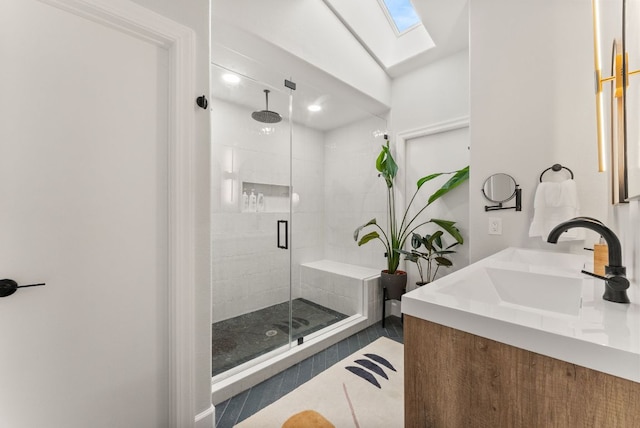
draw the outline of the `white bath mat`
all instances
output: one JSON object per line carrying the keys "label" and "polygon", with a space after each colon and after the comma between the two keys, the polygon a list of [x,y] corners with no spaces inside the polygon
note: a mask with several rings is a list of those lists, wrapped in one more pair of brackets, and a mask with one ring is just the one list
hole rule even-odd
{"label": "white bath mat", "polygon": [[334,365],[264,409],[235,426],[242,428],[258,427],[262,428],[281,427],[289,420],[287,427],[376,427],[404,427],[404,368],[403,345],[387,338],[382,337]]}

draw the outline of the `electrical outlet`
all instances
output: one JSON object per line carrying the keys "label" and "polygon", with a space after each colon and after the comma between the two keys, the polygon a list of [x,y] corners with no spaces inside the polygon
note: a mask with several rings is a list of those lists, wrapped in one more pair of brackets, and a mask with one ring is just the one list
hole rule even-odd
{"label": "electrical outlet", "polygon": [[489,217],[488,232],[489,235],[501,235],[502,233],[502,219],[497,217]]}

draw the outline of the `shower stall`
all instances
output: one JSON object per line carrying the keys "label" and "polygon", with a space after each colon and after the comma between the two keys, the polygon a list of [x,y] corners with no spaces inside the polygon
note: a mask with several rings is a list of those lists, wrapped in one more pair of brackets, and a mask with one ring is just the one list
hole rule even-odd
{"label": "shower stall", "polygon": [[353,229],[372,217],[384,218],[384,187],[376,178],[375,159],[386,131],[386,120],[363,110],[346,99],[317,89],[308,82],[271,72],[253,76],[245,66],[233,69],[233,64],[211,64],[212,95],[210,105],[212,124],[211,167],[213,351],[213,379],[214,401],[216,388],[228,388],[217,399],[224,399],[246,388],[252,381],[243,380],[237,388],[230,386],[252,373],[255,383],[372,323],[380,316],[377,276],[384,261],[381,248],[358,248],[353,239]]}

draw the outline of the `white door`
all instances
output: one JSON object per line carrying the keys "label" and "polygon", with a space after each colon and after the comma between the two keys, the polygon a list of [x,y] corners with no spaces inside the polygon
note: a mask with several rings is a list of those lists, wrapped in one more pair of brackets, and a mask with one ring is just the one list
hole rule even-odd
{"label": "white door", "polygon": [[20,289],[14,294],[0,299],[0,428],[56,427],[167,427],[169,416],[167,273],[167,52],[156,45],[133,36],[119,28],[103,25],[35,0],[1,0],[0,13],[0,278],[12,278],[20,284],[44,282],[45,286]]}

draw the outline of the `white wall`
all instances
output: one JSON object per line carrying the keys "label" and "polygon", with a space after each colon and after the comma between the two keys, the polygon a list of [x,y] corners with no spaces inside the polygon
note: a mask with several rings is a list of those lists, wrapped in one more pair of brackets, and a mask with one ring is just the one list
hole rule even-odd
{"label": "white wall", "polygon": [[637,226],[640,224],[640,201],[634,200],[625,205],[612,208],[613,214],[609,216],[609,220],[620,237],[623,248],[623,259],[624,263],[627,268],[627,276],[634,281],[637,287],[640,276],[640,227]]}
{"label": "white wall", "polygon": [[[38,334],[27,334],[28,323],[21,323],[13,340],[3,333],[3,358],[20,351],[26,356],[19,361],[30,366],[24,369],[3,359],[3,392],[24,403],[26,410],[11,415],[20,408],[3,399],[0,422],[4,426],[115,426],[129,423],[138,426],[166,426],[169,417],[167,381],[168,359],[167,329],[169,325],[166,263],[155,265],[166,251],[166,147],[161,142],[167,132],[165,111],[157,109],[167,103],[167,52],[150,57],[150,51],[163,51],[158,45],[144,50],[145,41],[113,28],[64,11],[43,1],[3,2],[1,15],[28,36],[28,43],[15,33],[2,44],[2,56],[8,60],[12,51],[19,54],[1,80],[17,90],[31,87],[43,101],[36,109],[14,102],[3,89],[4,105],[13,113],[30,121],[24,129],[44,133],[32,140],[55,149],[55,156],[36,148],[53,172],[45,182],[52,186],[46,196],[53,201],[46,210],[33,210],[53,222],[37,222],[43,244],[49,236],[60,236],[54,252],[49,251],[41,268],[50,263],[73,274],[72,281],[57,274],[47,278],[44,294],[53,293],[41,311],[36,304],[30,321],[39,324]],[[208,93],[208,1],[189,2],[188,12],[166,0],[164,9],[158,2],[146,2],[150,8],[197,31],[197,90]],[[193,315],[196,321],[195,412],[210,411],[210,372],[211,358],[210,307],[198,304]],[[208,248],[208,163],[196,165],[199,180],[195,182],[202,198],[197,210],[201,240],[196,276],[198,301],[209,301]],[[202,159],[208,159],[208,112],[200,111],[192,124]],[[32,42],[52,55],[50,59],[28,46]],[[128,11],[133,8],[125,0],[112,8]],[[78,252],[73,264],[65,266],[60,257],[71,257]],[[17,383],[5,375],[9,366],[17,377]],[[25,150],[29,145],[2,138]],[[20,187],[20,192],[27,197],[38,195]],[[115,273],[115,278],[101,274],[103,268]],[[15,296],[5,303],[16,310]],[[147,76],[146,85],[139,85],[139,76]],[[3,21],[3,30],[10,31],[15,28]],[[23,90],[20,99],[34,98]],[[101,253],[112,243],[116,244],[107,254]],[[3,309],[4,315],[14,319],[10,310]],[[19,222],[29,228],[28,217]],[[95,84],[109,79],[109,86]],[[31,134],[20,132],[27,142]],[[9,123],[20,124],[4,114]],[[35,198],[46,205],[48,198]],[[47,169],[39,168],[39,173],[47,174]],[[133,236],[122,236],[133,230]],[[120,102],[130,98],[130,104]]]}
{"label": "white wall", "polygon": [[[412,134],[415,130],[433,127],[459,119],[469,118],[469,72],[468,51],[464,50],[394,80],[392,86],[392,98],[391,125],[395,138],[394,145],[400,140],[401,135]],[[413,193],[417,179],[434,172],[443,172],[460,168],[469,164],[469,136],[468,127],[443,134],[405,140],[406,150],[399,150],[398,160],[400,167],[399,175],[403,175],[406,182],[398,182],[399,189],[406,189],[407,200]],[[456,268],[464,267],[469,261],[470,241],[468,203],[469,186],[465,184],[435,204],[442,204],[440,209],[435,205],[426,210],[429,217],[440,217],[457,221],[465,242],[456,261]],[[409,273],[409,285],[417,282],[417,271],[412,263],[405,266]],[[425,198],[431,193],[426,187],[420,194]],[[443,138],[451,140],[445,142],[437,141]],[[446,273],[453,270],[446,270],[441,273]],[[425,230],[419,230],[424,234]]]}
{"label": "white wall", "polygon": [[[470,228],[471,262],[508,246],[540,247],[553,249],[576,250],[590,242],[555,245],[543,243],[540,238],[528,238],[528,230],[533,214],[533,199],[540,173],[557,162],[572,169],[578,186],[581,214],[607,220],[608,203],[606,174],[597,173],[592,31],[590,2],[545,0],[532,2],[501,0],[470,0],[470,103],[471,131]],[[523,212],[505,211],[483,212],[485,202],[480,190],[486,177],[499,172],[512,175],[523,190]],[[504,233],[500,236],[487,234],[489,216],[502,218]]]}
{"label": "white wall", "polygon": [[391,127],[396,134],[469,115],[469,52],[465,50],[393,80],[392,84]]}
{"label": "white wall", "polygon": [[[197,180],[196,184],[198,196],[196,204],[197,227],[196,236],[196,275],[195,282],[197,286],[195,301],[196,349],[195,373],[196,399],[196,415],[206,412],[211,406],[211,388],[210,384],[211,364],[211,308],[209,303],[211,299],[210,277],[209,202],[209,147],[210,137],[209,112],[198,108],[197,120],[194,125],[197,144],[197,155],[198,163],[194,166],[197,172]],[[210,0],[132,0],[145,7],[193,29],[196,34],[196,91],[193,95],[194,103],[197,96],[210,93],[209,86],[210,41],[209,30],[210,25],[209,18]]]}

